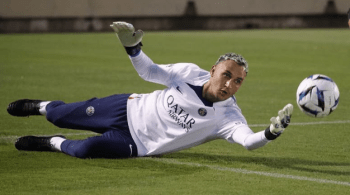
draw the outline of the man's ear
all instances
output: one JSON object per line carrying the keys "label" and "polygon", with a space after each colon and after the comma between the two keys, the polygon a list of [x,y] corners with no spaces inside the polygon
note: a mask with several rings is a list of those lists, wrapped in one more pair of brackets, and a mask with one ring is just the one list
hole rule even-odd
{"label": "man's ear", "polygon": [[210,71],[211,78],[213,76],[216,66],[217,65],[213,65]]}

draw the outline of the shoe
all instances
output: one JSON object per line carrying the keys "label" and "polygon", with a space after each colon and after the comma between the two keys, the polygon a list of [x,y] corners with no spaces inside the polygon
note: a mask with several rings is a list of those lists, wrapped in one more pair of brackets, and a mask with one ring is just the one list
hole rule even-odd
{"label": "shoe", "polygon": [[65,137],[61,135],[57,135],[53,136],[40,137],[34,136],[27,136],[21,137],[16,140],[15,145],[16,149],[26,151],[51,151],[53,152],[57,151],[51,144],[50,142],[51,138],[56,137],[60,137],[65,139]]}
{"label": "shoe", "polygon": [[42,102],[42,100],[38,100],[20,99],[22,100],[18,100],[9,104],[7,108],[8,113],[13,116],[23,117],[33,115],[41,115],[39,111],[40,107],[40,102]]}

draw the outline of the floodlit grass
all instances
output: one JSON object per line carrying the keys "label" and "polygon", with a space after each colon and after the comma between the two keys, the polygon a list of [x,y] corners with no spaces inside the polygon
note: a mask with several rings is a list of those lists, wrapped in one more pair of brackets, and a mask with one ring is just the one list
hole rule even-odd
{"label": "floodlit grass", "polygon": [[[264,147],[254,151],[248,151],[238,145],[232,145],[223,140],[218,140],[187,150],[157,158],[115,159],[78,159],[59,153],[31,152],[19,152],[12,146],[16,137],[30,134],[39,135],[49,135],[61,133],[72,139],[82,139],[90,135],[85,132],[58,128],[47,122],[44,117],[15,118],[7,114],[6,109],[8,103],[21,98],[28,98],[72,102],[84,100],[94,97],[102,97],[117,93],[147,93],[157,89],[163,89],[163,86],[143,81],[133,68],[123,48],[113,33],[89,34],[32,34],[0,35],[0,194],[319,194],[349,194],[350,186],[340,182],[350,183],[350,144],[349,140],[350,80],[350,42],[348,30],[253,30],[198,32],[145,32],[143,51],[157,63],[162,64],[181,62],[193,62],[208,71],[222,53],[233,52],[241,54],[248,60],[250,72],[241,89],[236,95],[239,105],[249,124],[268,124],[271,117],[288,102],[295,106],[292,123],[309,123],[341,121],[333,124],[291,125],[280,138]],[[295,95],[297,87],[304,78],[315,73],[324,74],[334,79],[340,89],[340,102],[337,110],[328,117],[321,119],[310,118],[299,111],[295,102]],[[271,175],[247,174],[243,171],[271,173]],[[262,126],[252,127],[255,132],[266,128]],[[278,178],[276,174],[292,176]],[[301,180],[305,177],[318,181]]]}

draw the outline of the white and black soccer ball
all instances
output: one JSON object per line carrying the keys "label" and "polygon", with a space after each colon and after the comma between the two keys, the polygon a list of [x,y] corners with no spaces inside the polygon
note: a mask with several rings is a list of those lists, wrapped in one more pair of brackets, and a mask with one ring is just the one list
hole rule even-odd
{"label": "white and black soccer ball", "polygon": [[298,107],[305,113],[310,116],[319,118],[327,116],[331,113],[337,108],[339,101],[339,90],[335,82],[329,77],[324,75],[318,74],[314,74],[304,79],[300,84],[297,90],[296,96]]}

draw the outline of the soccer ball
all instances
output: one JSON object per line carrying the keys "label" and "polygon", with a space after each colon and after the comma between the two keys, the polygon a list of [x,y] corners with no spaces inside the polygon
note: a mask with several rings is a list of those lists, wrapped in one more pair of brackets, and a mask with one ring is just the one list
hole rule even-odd
{"label": "soccer ball", "polygon": [[332,79],[327,76],[319,74],[314,74],[304,79],[300,84],[297,90],[296,97],[298,106],[301,110],[303,112],[310,116],[319,118],[327,116],[331,113],[337,108],[339,101],[339,90],[336,84]]}

